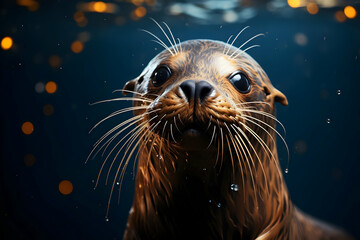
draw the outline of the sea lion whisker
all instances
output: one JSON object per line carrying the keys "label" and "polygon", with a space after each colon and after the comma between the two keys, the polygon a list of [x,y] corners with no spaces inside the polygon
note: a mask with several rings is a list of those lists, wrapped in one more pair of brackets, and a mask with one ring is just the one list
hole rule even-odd
{"label": "sea lion whisker", "polygon": [[179,53],[178,47],[172,32],[170,28],[166,23],[166,22],[163,21],[162,23],[166,26],[171,36],[174,43],[173,47],[176,49],[176,53]]}
{"label": "sea lion whisker", "polygon": [[[141,124],[137,126],[124,136],[113,148],[104,160],[102,164],[98,173],[97,179],[95,185],[94,189],[95,188],[98,186],[99,180],[104,167],[107,162],[108,159],[117,146],[128,136],[138,129],[141,128]],[[115,158],[110,165],[112,166],[115,160]],[[105,185],[107,184],[107,180],[106,180]],[[129,137],[128,141],[130,139]],[[123,148],[122,146],[121,150]],[[109,177],[105,178],[107,179]],[[109,175],[109,172],[108,173]]]}
{"label": "sea lion whisker", "polygon": [[234,161],[231,149],[231,145],[228,138],[229,138],[228,135],[225,135],[226,141],[227,141],[227,145],[229,150],[230,160],[231,158],[232,172],[232,182],[234,182],[235,176],[235,170]]}
{"label": "sea lion whisker", "polygon": [[96,105],[98,104],[110,102],[117,101],[140,101],[152,103],[153,101],[154,100],[140,99],[142,98],[128,97],[119,97],[121,98],[117,98],[102,100],[97,102],[91,103],[88,104],[91,106]]}
{"label": "sea lion whisker", "polygon": [[288,146],[283,136],[273,127],[265,122],[260,120],[260,119],[247,115],[247,117],[251,117],[250,118],[258,121],[265,125],[274,131],[280,138],[284,144],[286,148],[287,151],[288,161],[290,157],[289,150]]}
{"label": "sea lion whisker", "polygon": [[[126,89],[117,89],[115,90],[111,93],[119,92],[123,92],[136,94],[140,95],[139,97],[149,100],[153,101],[152,100],[152,99],[145,97],[145,94],[143,94],[139,92]],[[159,97],[160,95],[152,93],[147,93],[146,95],[149,95]]]}
{"label": "sea lion whisker", "polygon": [[179,129],[176,122],[176,118],[174,114],[174,124],[179,133],[182,133]]}
{"label": "sea lion whisker", "polygon": [[249,47],[244,50],[243,50],[240,52],[235,56],[232,58],[236,58],[239,54],[243,54],[247,52],[249,50],[256,47],[261,47],[261,45],[253,45]]}
{"label": "sea lion whisker", "polygon": [[167,34],[161,26],[155,19],[151,18],[150,18],[160,29],[163,33],[171,45],[174,50],[176,56],[177,53],[177,50],[174,46]]}
{"label": "sea lion whisker", "polygon": [[260,101],[253,101],[249,102],[242,102],[234,105],[239,106],[251,104],[265,104],[269,106],[271,106],[271,104],[266,102]]}
{"label": "sea lion whisker", "polygon": [[241,48],[254,39],[261,36],[265,36],[265,35],[261,33],[262,34],[258,34],[252,37],[245,42],[232,53],[229,57],[234,59],[235,58],[239,55],[237,53],[234,57],[234,54],[238,52],[240,53],[242,52],[240,52]]}
{"label": "sea lion whisker", "polygon": [[226,42],[225,46],[224,44],[223,52],[222,52],[225,56],[225,51],[228,45],[227,45],[232,37],[234,36],[232,35],[230,35]]}
{"label": "sea lion whisker", "polygon": [[180,52],[184,52],[182,51],[181,42],[179,38],[178,38],[177,37],[179,48],[180,48]]}
{"label": "sea lion whisker", "polygon": [[[241,159],[239,155],[240,150],[238,145],[234,139],[235,138],[232,134],[231,136],[231,140],[233,144],[235,151],[239,164],[239,168],[241,173],[242,181],[243,194],[244,202],[244,204],[246,200],[245,199],[246,194],[245,193],[245,182],[244,178],[243,167]],[[240,154],[243,155],[243,153]]]}
{"label": "sea lion whisker", "polygon": [[172,124],[170,124],[170,130],[172,138],[175,143],[177,143],[177,142],[174,137],[172,128]]}
{"label": "sea lion whisker", "polygon": [[216,125],[214,125],[214,128],[211,139],[209,145],[205,148],[208,149],[209,148],[213,141],[215,134],[216,129]]}
{"label": "sea lion whisker", "polygon": [[286,136],[286,130],[283,124],[273,115],[269,113],[263,111],[247,109],[243,109],[240,111],[247,112],[248,112],[262,115],[266,117],[268,117],[277,122],[282,128],[284,132],[284,136]]}
{"label": "sea lion whisker", "polygon": [[[102,156],[103,157],[108,147],[109,145],[110,147],[111,142],[126,129],[131,126],[127,126],[127,127],[123,129],[117,133],[112,137],[111,136],[111,141],[108,143],[106,144],[106,143],[98,150],[102,150],[101,149],[105,144],[108,145],[104,148]],[[145,122],[147,123],[151,123],[152,120],[157,117],[157,115],[155,116],[149,120]],[[143,125],[147,125],[145,124],[140,124]],[[148,127],[149,129],[152,125],[149,127]],[[109,141],[108,139],[107,143]],[[131,125],[133,125],[132,123]]]}
{"label": "sea lion whisker", "polygon": [[205,131],[206,131],[210,128],[211,124],[212,115],[210,115],[209,122],[209,123]]}
{"label": "sea lion whisker", "polygon": [[163,127],[161,136],[163,137],[164,132],[167,124],[169,122],[167,121],[166,121]]}
{"label": "sea lion whisker", "polygon": [[[227,55],[229,51],[238,37],[239,37],[242,32],[248,28],[250,27],[248,26],[245,27],[238,33],[229,46],[227,51],[226,54]],[[232,54],[230,57],[231,59]]]}
{"label": "sea lion whisker", "polygon": [[[85,162],[85,164],[86,164],[92,155],[95,150],[102,141],[113,132],[122,126],[132,121],[137,120],[134,122],[138,122],[141,121],[143,117],[141,116],[137,116],[127,120],[116,126],[110,130],[105,134],[93,145],[93,149],[92,150],[88,156]],[[94,155],[92,159],[94,159],[95,156]]]}
{"label": "sea lion whisker", "polygon": [[180,113],[178,113],[178,117],[180,122],[183,126],[185,126],[180,117]]}
{"label": "sea lion whisker", "polygon": [[[250,174],[255,194],[256,196],[257,191],[257,187],[256,187],[252,169],[250,163],[249,158],[251,159],[253,166],[254,164],[254,162],[249,150],[246,145],[242,138],[238,135],[235,135],[235,139],[238,143],[242,151],[243,155],[245,158]],[[239,132],[243,137],[245,134],[239,127],[234,124],[231,125],[235,132]],[[258,207],[258,205],[257,198],[255,198],[255,202]]]}
{"label": "sea lion whisker", "polygon": [[154,34],[153,33],[149,31],[144,29],[141,29],[139,30],[145,32],[149,34],[155,38],[157,39],[157,41],[155,40],[151,40],[156,42],[158,43],[162,46],[173,56],[175,56],[175,55],[167,45],[159,38]]}
{"label": "sea lion whisker", "polygon": [[[261,161],[259,156],[257,152],[253,146],[253,145],[249,139],[245,134],[244,136],[246,140],[252,149],[254,153],[255,154],[262,171],[264,178],[265,181],[264,181],[266,185],[266,189],[268,189],[268,185],[267,178],[264,167],[263,166],[262,161]],[[247,127],[244,123],[240,122],[254,137],[258,136],[251,128]],[[264,149],[265,151],[265,148]],[[255,166],[254,167],[255,169]]]}
{"label": "sea lion whisker", "polygon": [[89,134],[97,127],[102,123],[107,120],[111,118],[120,114],[125,113],[130,111],[146,109],[148,108],[144,106],[140,106],[138,107],[130,107],[119,110],[116,111],[112,113],[106,117],[101,120],[97,123],[90,129]]}

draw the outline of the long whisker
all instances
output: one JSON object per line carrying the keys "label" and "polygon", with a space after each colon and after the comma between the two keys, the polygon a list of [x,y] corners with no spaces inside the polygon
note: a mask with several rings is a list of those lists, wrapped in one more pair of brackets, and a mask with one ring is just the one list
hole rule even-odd
{"label": "long whisker", "polygon": [[153,101],[154,100],[149,100],[140,98],[130,97],[120,97],[122,98],[117,98],[104,100],[93,103],[89,103],[90,107],[91,106],[102,103],[117,101],[139,101],[152,103]]}
{"label": "long whisker", "polygon": [[213,141],[216,129],[216,125],[214,125],[214,128],[212,136],[209,144],[206,148],[207,149],[210,147]]}
{"label": "long whisker", "polygon": [[173,44],[164,30],[158,22],[152,18],[150,18],[160,29],[163,33],[171,45],[175,52],[175,54],[177,54],[177,50],[174,46]]}
{"label": "long whisker", "polygon": [[[175,56],[175,54],[163,41],[154,34],[149,31],[142,29],[140,30],[143,31],[149,34],[158,40],[156,42],[160,44],[162,46],[167,50],[169,51],[172,56]],[[155,41],[154,39],[153,41]]]}
{"label": "long whisker", "polygon": [[[240,35],[242,32],[248,28],[250,27],[248,26],[247,26],[243,28],[236,36],[233,40],[228,48],[227,53],[226,51],[226,55],[227,55],[230,49],[233,45],[236,40]],[[230,58],[232,56],[231,54]]]}
{"label": "long whisker", "polygon": [[249,47],[244,50],[243,50],[237,54],[233,57],[232,56],[233,59],[237,57],[239,55],[244,53],[253,48],[257,47],[261,47],[261,45],[253,45]]}
{"label": "long whisker", "polygon": [[175,143],[177,143],[177,142],[174,137],[172,128],[172,124],[170,124],[170,130],[172,138]]}
{"label": "long whisker", "polygon": [[[260,36],[264,36],[264,34],[258,34],[254,36],[249,39],[245,42],[233,52],[230,56],[230,58],[235,58],[240,53],[241,48],[254,39]],[[236,54],[237,52],[239,53],[234,56],[235,52]]]}
{"label": "long whisker", "polygon": [[[130,93],[140,95],[140,97],[148,100],[152,100],[152,99],[145,97],[144,94],[139,92],[126,89],[117,89],[112,92],[113,93],[119,92],[123,92]],[[149,95],[159,97],[160,95],[152,93],[148,93],[145,95]]]}
{"label": "long whisker", "polygon": [[171,36],[174,43],[174,45],[173,45],[177,52],[178,53],[179,52],[177,46],[176,42],[171,30],[168,25],[164,22],[163,23],[167,28]]}
{"label": "long whisker", "polygon": [[[229,35],[231,36],[227,39],[225,46],[224,44],[223,54],[225,54],[225,51],[227,47],[227,45],[232,37],[233,37],[233,35]],[[230,48],[230,47],[229,46],[229,48]]]}

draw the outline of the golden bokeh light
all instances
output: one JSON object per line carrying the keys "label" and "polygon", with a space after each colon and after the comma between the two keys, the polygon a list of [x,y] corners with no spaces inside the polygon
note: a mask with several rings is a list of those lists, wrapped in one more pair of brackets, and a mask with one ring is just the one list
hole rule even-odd
{"label": "golden bokeh light", "polygon": [[23,133],[27,135],[29,135],[33,133],[34,129],[34,127],[32,123],[30,122],[25,122],[23,123],[21,128]]}
{"label": "golden bokeh light", "polygon": [[56,92],[57,90],[57,85],[54,81],[50,81],[46,83],[45,88],[46,92],[50,94],[52,94]]}
{"label": "golden bokeh light", "polygon": [[319,8],[317,4],[315,3],[311,3],[307,4],[306,8],[309,13],[313,15],[317,14],[319,12]]}
{"label": "golden bokeh light", "polygon": [[78,26],[83,27],[85,27],[86,26],[88,22],[86,17],[85,16],[83,12],[79,11],[78,11],[74,13],[73,17],[76,22]]}
{"label": "golden bokeh light", "polygon": [[18,0],[16,1],[19,6],[23,6],[28,8],[29,11],[34,11],[38,10],[39,6],[39,2],[38,2],[34,0]]}
{"label": "golden bokeh light", "polygon": [[34,155],[29,153],[30,154],[26,154],[24,157],[24,164],[29,167],[33,166],[35,163],[36,159]]}
{"label": "golden bokeh light", "polygon": [[73,184],[68,180],[62,180],[59,184],[58,188],[61,194],[66,195],[70,194],[71,192],[72,194],[73,188]]}
{"label": "golden bokeh light", "polygon": [[105,12],[107,10],[107,6],[104,2],[98,1],[100,2],[95,2],[93,3],[93,7],[94,11],[99,12]]}
{"label": "golden bokeh light", "polygon": [[143,4],[144,0],[131,0],[131,3],[137,6],[139,6]]}
{"label": "golden bokeh light", "polygon": [[335,18],[337,21],[342,23],[342,22],[346,21],[346,17],[344,13],[344,12],[339,10],[339,12],[338,10],[335,14]]}
{"label": "golden bokeh light", "polygon": [[1,45],[2,49],[7,50],[8,50],[12,47],[13,43],[13,41],[11,37],[8,36],[4,37],[1,41]]}
{"label": "golden bokeh light", "polygon": [[83,45],[84,44],[79,41],[74,41],[71,45],[71,49],[74,53],[78,53],[82,52],[84,47]]}
{"label": "golden bokeh light", "polygon": [[53,114],[54,112],[54,108],[51,104],[47,104],[43,107],[43,111],[44,115],[49,116]]}
{"label": "golden bokeh light", "polygon": [[156,4],[156,0],[145,0],[146,4],[150,6],[154,6]]}
{"label": "golden bokeh light", "polygon": [[134,10],[134,12],[135,16],[139,18],[141,18],[145,16],[147,11],[145,7],[141,6],[137,8]]}
{"label": "golden bokeh light", "polygon": [[61,63],[61,59],[60,57],[56,55],[53,55],[49,57],[49,63],[51,67],[56,68],[60,67]]}
{"label": "golden bokeh light", "polygon": [[352,19],[356,17],[357,13],[356,9],[354,7],[350,6],[346,6],[344,9],[344,13],[347,18]]}
{"label": "golden bokeh light", "polygon": [[289,6],[293,8],[297,8],[301,6],[301,1],[299,0],[287,0]]}

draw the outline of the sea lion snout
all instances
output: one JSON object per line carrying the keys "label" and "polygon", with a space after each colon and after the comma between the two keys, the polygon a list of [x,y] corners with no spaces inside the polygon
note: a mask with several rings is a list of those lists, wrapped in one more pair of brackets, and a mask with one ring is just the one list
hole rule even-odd
{"label": "sea lion snout", "polygon": [[187,101],[189,102],[192,100],[195,102],[200,101],[200,104],[203,103],[206,98],[211,95],[211,94],[214,90],[212,86],[209,82],[205,81],[186,80],[182,83],[181,83],[179,87],[182,92],[183,92],[185,96]]}

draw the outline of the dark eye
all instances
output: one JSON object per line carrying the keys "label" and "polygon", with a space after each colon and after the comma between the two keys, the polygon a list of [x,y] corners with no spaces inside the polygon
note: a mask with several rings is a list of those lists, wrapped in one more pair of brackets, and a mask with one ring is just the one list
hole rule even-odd
{"label": "dark eye", "polygon": [[161,86],[164,83],[170,78],[171,74],[172,74],[170,69],[169,68],[165,66],[160,66],[162,67],[157,68],[154,73],[153,76],[152,82],[155,87]]}
{"label": "dark eye", "polygon": [[248,79],[246,75],[241,72],[236,72],[231,75],[230,74],[229,80],[240,93],[248,93],[250,90],[251,86]]}

